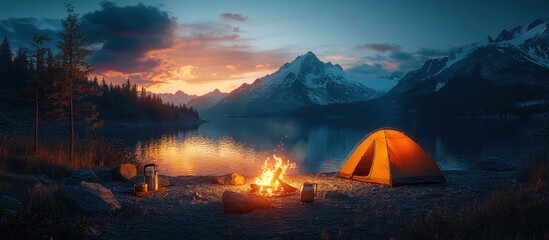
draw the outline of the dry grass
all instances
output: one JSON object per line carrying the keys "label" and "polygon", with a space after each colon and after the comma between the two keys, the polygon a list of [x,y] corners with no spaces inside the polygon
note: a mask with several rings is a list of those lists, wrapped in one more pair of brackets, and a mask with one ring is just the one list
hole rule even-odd
{"label": "dry grass", "polygon": [[468,205],[458,214],[452,213],[445,209],[440,209],[425,215],[418,216],[417,219],[404,228],[403,235],[406,239],[549,239],[549,232],[546,221],[549,214],[549,198],[546,192],[539,192],[535,190],[536,182],[549,176],[549,153],[540,153],[533,156],[534,163],[525,176],[528,184],[510,189],[497,191],[487,198]]}
{"label": "dry grass", "polygon": [[68,143],[64,141],[56,140],[47,140],[41,141],[37,152],[34,152],[33,138],[28,137],[4,135],[0,135],[0,174],[5,171],[26,174],[44,174],[54,178],[60,178],[65,176],[71,171],[82,168],[94,168],[111,167],[117,164],[127,162],[135,162],[135,156],[132,150],[124,146],[123,141],[100,139],[84,139],[76,141],[74,161],[70,161]]}

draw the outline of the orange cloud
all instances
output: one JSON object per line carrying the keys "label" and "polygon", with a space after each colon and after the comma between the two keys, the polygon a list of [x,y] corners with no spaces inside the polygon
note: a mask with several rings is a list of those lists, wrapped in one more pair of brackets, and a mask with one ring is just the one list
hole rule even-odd
{"label": "orange cloud", "polygon": [[[122,57],[113,58],[111,52],[102,59],[103,55],[96,55],[95,60],[104,62],[95,74],[106,78],[107,82],[119,83],[129,78],[133,82],[147,87],[151,92],[174,92],[181,90],[190,94],[203,94],[217,88],[228,93],[245,82],[250,83],[256,79],[272,72],[279,66],[293,59],[296,55],[285,49],[276,49],[264,51],[258,51],[252,44],[250,39],[244,39],[240,37],[241,28],[224,22],[209,22],[173,25],[174,20],[166,16],[164,22],[169,25],[165,29],[169,33],[168,44],[158,44],[158,46],[141,49],[138,56],[132,56],[130,51]],[[116,63],[117,68],[109,68],[113,65],[111,58],[125,61]],[[119,35],[125,34],[121,30]],[[135,36],[141,36],[138,32]]]}

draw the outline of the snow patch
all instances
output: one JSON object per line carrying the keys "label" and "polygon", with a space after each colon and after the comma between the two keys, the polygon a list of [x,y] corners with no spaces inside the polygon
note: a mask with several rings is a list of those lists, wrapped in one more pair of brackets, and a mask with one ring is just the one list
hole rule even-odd
{"label": "snow patch", "polygon": [[445,86],[445,83],[441,82],[437,83],[435,90],[437,92],[443,87]]}

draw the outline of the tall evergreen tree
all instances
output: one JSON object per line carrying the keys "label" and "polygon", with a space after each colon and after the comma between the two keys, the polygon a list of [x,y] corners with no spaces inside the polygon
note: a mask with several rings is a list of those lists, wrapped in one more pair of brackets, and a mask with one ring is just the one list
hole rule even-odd
{"label": "tall evergreen tree", "polygon": [[11,50],[11,45],[8,40],[6,35],[0,45],[0,83],[4,84],[8,82],[9,80],[12,63],[13,54]]}
{"label": "tall evergreen tree", "polygon": [[36,153],[38,150],[38,136],[39,114],[39,109],[40,89],[42,89],[42,83],[44,76],[46,73],[46,63],[45,54],[50,51],[43,45],[50,40],[47,34],[37,34],[32,37],[30,44],[31,48],[30,52],[31,56],[31,61],[34,66],[31,65],[33,71],[32,76],[34,84],[34,91],[35,113],[35,136],[34,149]]}
{"label": "tall evergreen tree", "polygon": [[25,98],[24,95],[25,84],[27,83],[30,78],[30,72],[28,55],[27,50],[23,48],[19,48],[13,60],[13,64],[11,72],[10,77],[9,85],[13,91],[11,93],[9,97],[14,101],[18,104],[22,103]]}
{"label": "tall evergreen tree", "polygon": [[[74,161],[75,132],[75,100],[82,100],[84,97],[83,89],[78,87],[77,84],[82,84],[82,79],[87,79],[87,75],[91,72],[91,65],[84,60],[91,55],[91,51],[86,48],[86,42],[82,30],[82,24],[78,18],[78,14],[75,13],[72,5],[66,4],[67,17],[61,20],[62,29],[58,34],[59,39],[58,46],[60,52],[61,68],[63,71],[63,83],[66,87],[65,92],[68,97],[70,140],[70,159]],[[79,98],[75,99],[75,95],[80,94]]]}

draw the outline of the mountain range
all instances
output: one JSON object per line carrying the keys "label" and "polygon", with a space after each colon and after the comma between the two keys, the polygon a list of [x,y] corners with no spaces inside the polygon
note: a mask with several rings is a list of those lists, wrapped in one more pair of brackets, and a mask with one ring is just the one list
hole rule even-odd
{"label": "mountain range", "polygon": [[214,90],[201,96],[195,95],[191,95],[184,92],[180,90],[173,94],[171,93],[163,93],[157,94],[164,102],[173,103],[176,105],[185,105],[196,108],[196,109],[201,110],[207,109],[218,103],[223,98],[229,94],[227,93],[223,93],[218,89]]}
{"label": "mountain range", "polygon": [[321,62],[311,51],[283,65],[275,72],[255,80],[252,84],[244,84],[226,95],[216,90],[201,97],[184,94],[182,91],[172,95],[160,95],[164,100],[177,99],[208,114],[215,114],[241,116],[308,115],[326,116],[362,112],[368,108],[382,115],[489,115],[527,111],[542,111],[549,98],[549,32],[548,23],[537,19],[526,27],[518,26],[510,30],[504,30],[494,38],[489,36],[476,43],[465,45],[445,57],[426,60],[421,68],[408,72],[400,79],[401,73],[397,72],[390,76],[375,78],[359,78],[346,72],[337,64]]}
{"label": "mountain range", "polygon": [[317,107],[309,107],[290,114],[300,116],[430,116],[488,116],[512,114],[517,115],[525,115],[546,112],[549,107],[549,38],[548,23],[541,20],[537,20],[529,24],[526,28],[519,26],[509,30],[503,30],[496,38],[488,37],[478,42],[463,46],[446,57],[431,59],[427,60],[421,68],[409,72],[387,93],[375,99],[365,102]]}

